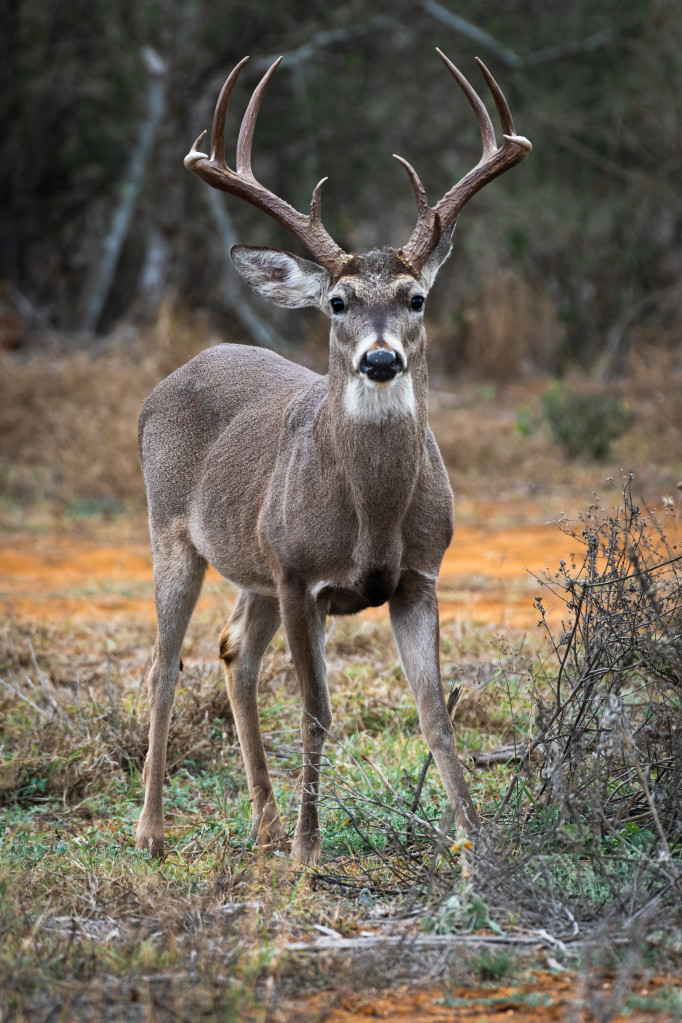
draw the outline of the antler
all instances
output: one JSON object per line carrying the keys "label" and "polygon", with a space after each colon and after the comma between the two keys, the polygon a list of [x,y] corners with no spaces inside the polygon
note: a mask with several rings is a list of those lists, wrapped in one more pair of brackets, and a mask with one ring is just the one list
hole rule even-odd
{"label": "antler", "polygon": [[273,63],[255,89],[243,118],[238,138],[236,156],[236,173],[227,166],[225,158],[225,122],[231,96],[241,69],[249,58],[245,57],[233,70],[224,84],[217,103],[213,120],[210,157],[198,150],[207,133],[203,132],[193,145],[184,162],[186,168],[212,186],[242,198],[268,214],[301,242],[333,277],[337,277],[346,261],[350,258],[334,241],[324,228],[321,219],[321,189],[327,177],[319,182],[313,192],[309,215],[301,214],[284,200],[268,190],[255,179],[251,165],[251,149],[256,122],[265,90],[281,61],[281,57]]}
{"label": "antler", "polygon": [[[282,58],[274,62],[255,89],[243,118],[237,142],[236,171],[230,170],[225,161],[225,122],[231,96],[241,69],[249,58],[245,57],[231,72],[220,93],[213,120],[210,157],[198,150],[207,133],[203,131],[183,161],[188,169],[212,186],[243,198],[272,217],[301,242],[336,279],[350,258],[334,241],[323,226],[321,218],[321,191],[326,177],[319,182],[313,192],[309,215],[304,215],[259,183],[253,174],[251,163],[251,151],[256,122],[265,90]],[[511,113],[501,90],[481,60],[476,59],[493,96],[503,128],[503,145],[497,148],[493,125],[482,101],[468,81],[438,48],[439,55],[467,97],[479,124],[483,146],[482,156],[478,164],[466,175],[433,207],[429,206],[424,188],[414,168],[403,157],[396,156],[408,173],[415,193],[418,215],[417,223],[407,244],[397,254],[414,274],[418,275],[443,235],[453,227],[460,211],[470,197],[492,180],[525,158],[533,147],[525,137],[516,135]]]}
{"label": "antler", "polygon": [[483,152],[479,163],[467,174],[432,208],[428,204],[425,191],[415,169],[400,156],[394,156],[405,168],[411,180],[417,204],[418,220],[410,239],[398,254],[415,274],[419,274],[429,256],[445,233],[453,227],[461,209],[472,196],[490,181],[524,159],[531,152],[532,144],[525,137],[516,135],[512,116],[504,95],[489,71],[480,59],[476,59],[495,101],[503,131],[503,144],[498,149],[492,122],[482,101],[465,77],[438,48],[438,54],[465,94],[477,118],[482,138]]}

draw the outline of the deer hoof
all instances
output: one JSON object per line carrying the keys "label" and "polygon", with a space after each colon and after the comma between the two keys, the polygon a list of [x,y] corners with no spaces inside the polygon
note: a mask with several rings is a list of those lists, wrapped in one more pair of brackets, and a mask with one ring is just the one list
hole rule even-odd
{"label": "deer hoof", "polygon": [[255,835],[258,847],[264,850],[273,849],[285,849],[289,848],[290,844],[288,836],[282,824],[278,814],[270,818],[262,817],[255,828]]}
{"label": "deer hoof", "polygon": [[307,866],[312,866],[319,862],[321,853],[321,844],[319,835],[305,835],[295,837],[292,846],[291,853],[292,859]]}
{"label": "deer hoof", "polygon": [[142,827],[138,827],[136,838],[136,847],[141,850],[148,852],[151,858],[162,859],[164,855],[164,843],[163,832],[160,834],[150,829]]}

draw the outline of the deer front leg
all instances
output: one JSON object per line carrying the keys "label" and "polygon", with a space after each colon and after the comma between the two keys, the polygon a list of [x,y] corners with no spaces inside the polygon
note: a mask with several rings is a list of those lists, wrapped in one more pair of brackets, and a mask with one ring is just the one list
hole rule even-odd
{"label": "deer front leg", "polygon": [[303,752],[302,795],[295,835],[292,847],[292,858],[310,866],[319,859],[321,847],[318,814],[319,778],[325,738],[331,723],[331,709],[328,691],[324,650],[325,616],[300,581],[287,579],[280,586],[280,605],[285,629],[300,688],[302,701],[301,727]]}
{"label": "deer front leg", "polygon": [[457,827],[471,838],[475,837],[482,824],[472,800],[455,747],[453,728],[447,712],[440,674],[439,643],[439,624],[435,580],[415,571],[408,571],[403,574],[396,592],[389,602],[391,622],[402,667],[417,703],[420,726],[435,760],[454,814]]}
{"label": "deer front leg", "polygon": [[286,844],[287,837],[279,815],[269,775],[260,727],[257,703],[258,678],[263,654],[280,624],[280,613],[278,599],[251,592],[241,592],[231,619],[220,637],[220,656],[224,663],[227,687],[245,767],[253,811],[253,829],[259,845],[266,848]]}

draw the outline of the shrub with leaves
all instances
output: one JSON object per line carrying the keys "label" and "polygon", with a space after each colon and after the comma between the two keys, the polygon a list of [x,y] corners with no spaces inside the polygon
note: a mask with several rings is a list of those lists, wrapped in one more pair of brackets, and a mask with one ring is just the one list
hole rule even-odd
{"label": "shrub with leaves", "polygon": [[596,460],[604,459],[608,456],[610,444],[630,428],[633,418],[632,412],[623,406],[619,400],[604,393],[575,392],[567,390],[563,384],[555,383],[542,397],[544,415],[554,438],[568,457],[576,457],[587,454]]}

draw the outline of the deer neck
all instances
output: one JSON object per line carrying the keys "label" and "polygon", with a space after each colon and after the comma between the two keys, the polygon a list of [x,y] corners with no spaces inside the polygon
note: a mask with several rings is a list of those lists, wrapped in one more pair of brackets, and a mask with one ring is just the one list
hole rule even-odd
{"label": "deer neck", "polygon": [[410,373],[397,380],[391,387],[402,389],[400,394],[393,396],[388,388],[378,401],[357,401],[357,394],[349,390],[357,385],[347,375],[330,372],[328,397],[320,426],[331,469],[337,476],[357,516],[358,531],[354,560],[362,562],[390,563],[400,558],[402,522],[411,502],[424,459],[427,433],[427,374],[425,359],[413,365]]}

